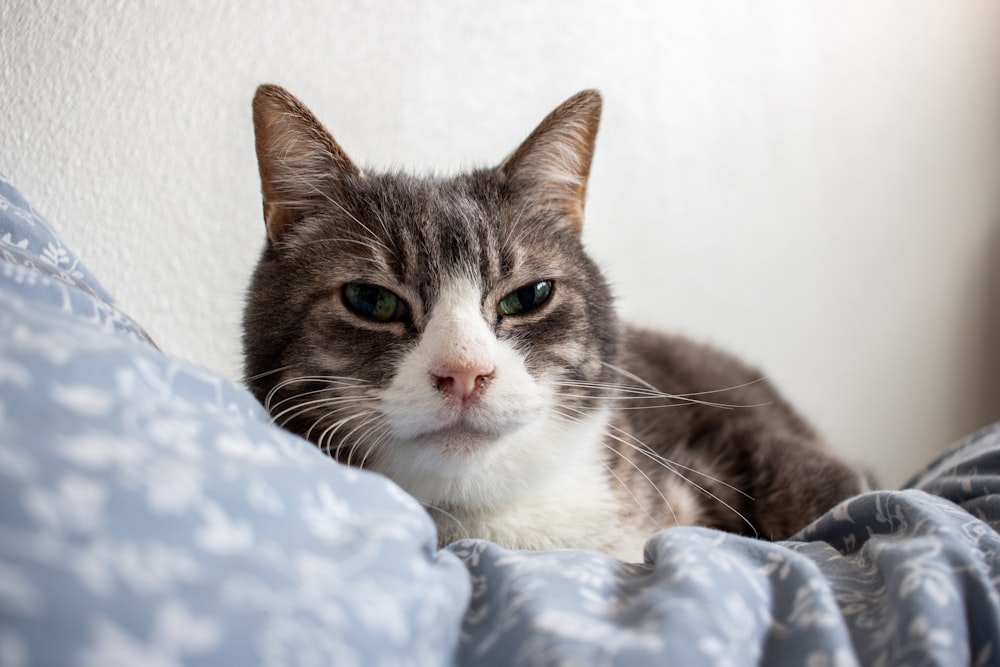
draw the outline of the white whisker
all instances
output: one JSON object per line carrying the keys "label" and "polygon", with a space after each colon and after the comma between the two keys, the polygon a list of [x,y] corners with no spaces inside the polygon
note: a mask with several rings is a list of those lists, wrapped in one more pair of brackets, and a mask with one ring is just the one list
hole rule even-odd
{"label": "white whisker", "polygon": [[[323,243],[340,243],[361,245],[375,251],[376,255],[381,255],[379,247],[381,244],[374,243],[370,240],[364,239],[356,239],[341,237],[329,237],[320,239],[310,240],[308,245],[317,245]],[[372,262],[379,266],[383,264],[375,257],[360,257],[355,255],[354,259],[364,259]],[[300,244],[294,244],[290,241],[276,244],[279,248],[283,246],[290,247],[297,246]]]}
{"label": "white whisker", "polygon": [[[283,427],[294,419],[315,409],[320,408],[339,406],[354,403],[366,403],[371,399],[363,397],[330,397],[315,399],[298,403],[279,412],[272,415],[272,421]],[[285,418],[283,422],[279,420]],[[291,416],[285,416],[291,414]]]}
{"label": "white whisker", "polygon": [[364,440],[367,441],[366,451],[362,459],[357,466],[360,468],[365,468],[369,458],[388,440],[391,433],[390,429],[384,424],[378,424],[381,432],[376,438],[370,439],[372,435],[376,432],[376,429],[371,429],[365,436]]}
{"label": "white whisker", "polygon": [[[326,439],[330,439],[342,428],[347,424],[361,417],[370,417],[371,411],[363,411],[351,414],[338,420],[324,430],[317,439],[317,442],[321,442]],[[307,432],[305,437],[312,440],[311,433],[313,429],[318,423],[318,420]],[[341,440],[346,442],[346,439]]]}
{"label": "white whisker", "polygon": [[[692,397],[729,391],[744,387],[763,380],[761,379],[730,387],[712,390],[682,394],[672,394],[661,391],[643,381],[647,388],[598,382],[585,382],[569,380],[561,380],[556,384],[561,387],[583,389],[591,389],[611,392],[619,395],[599,396],[602,400],[647,400],[656,399],[676,401],[676,404],[694,404],[725,409],[765,407],[771,403],[749,404],[734,404],[700,400]],[[558,394],[562,397],[573,397],[573,394]],[[638,376],[634,376],[639,381]]]}
{"label": "white whisker", "polygon": [[[606,436],[657,463],[693,487],[721,504],[731,511],[750,527],[756,537],[757,531],[753,523],[734,507],[703,486],[695,482],[678,470],[680,468],[697,474],[743,495],[753,501],[751,496],[731,485],[709,475],[676,463],[657,453],[644,443],[631,434],[609,423],[609,429],[622,435],[608,432]],[[627,457],[622,457],[634,466],[659,493],[659,488]],[[559,408],[580,414],[584,413],[570,406],[561,405]],[[556,414],[566,415],[557,411]],[[621,454],[612,448],[616,453]]]}
{"label": "white whisker", "polygon": [[458,517],[443,508],[424,499],[417,497],[416,500],[426,509],[432,510],[452,520],[459,528],[462,534],[467,538],[472,537],[471,533]]}
{"label": "white whisker", "polygon": [[[299,181],[313,191],[335,206],[368,233],[374,243],[386,251],[391,252],[390,248],[380,242],[372,230],[340,203],[318,188],[314,183],[307,179],[300,176],[294,168],[290,168],[289,171],[296,174]],[[283,161],[287,165],[287,162]]]}
{"label": "white whisker", "polygon": [[268,392],[263,403],[265,408],[271,411],[271,402],[276,394],[281,390],[293,384],[307,382],[312,382],[317,383],[322,382],[332,386],[339,386],[357,388],[363,388],[369,386],[365,381],[354,378],[338,376],[330,376],[308,375],[306,376],[297,376],[285,379],[273,386]]}
{"label": "white whisker", "polygon": [[[678,519],[671,503],[660,490],[658,486],[642,471],[638,465],[613,448],[605,444],[604,447],[620,457],[635,468],[638,473],[644,477],[657,493],[667,507],[674,519],[674,524],[678,525]],[[651,515],[638,499],[629,487],[614,471],[608,464],[602,464],[605,469],[619,482],[641,511],[658,530],[664,526]]]}
{"label": "white whisker", "polygon": [[245,378],[245,382],[249,383],[268,376],[285,371],[292,367],[286,365],[251,376]]}
{"label": "white whisker", "polygon": [[[328,393],[332,390],[327,386],[326,388],[318,389],[291,395],[284,398],[267,406],[268,410],[273,413],[282,405],[294,401],[300,401],[303,397]],[[367,400],[369,396],[362,394],[363,395],[343,396],[330,396],[328,400],[338,400],[345,399],[349,401],[358,400]],[[299,404],[306,404],[304,402]]]}
{"label": "white whisker", "polygon": [[[366,411],[368,412],[359,414],[367,414],[367,419],[358,424],[350,431],[341,437],[340,441],[346,443],[352,442],[352,438],[360,429],[365,429],[373,424],[378,424],[380,415],[374,411]],[[351,447],[346,461],[347,465],[352,465],[352,459],[355,452],[360,447],[366,443],[366,438],[361,438],[356,441],[356,444]],[[356,467],[363,468],[363,465],[356,465]],[[365,445],[367,455],[367,448],[371,445]],[[334,433],[331,433],[330,438],[332,439]],[[366,431],[365,434],[369,433],[371,431]]]}

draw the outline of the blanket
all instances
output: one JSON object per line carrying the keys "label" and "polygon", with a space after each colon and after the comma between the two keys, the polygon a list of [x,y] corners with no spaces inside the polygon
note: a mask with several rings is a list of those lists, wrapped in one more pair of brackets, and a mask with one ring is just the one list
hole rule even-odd
{"label": "blanket", "polygon": [[869,492],[843,502],[788,541],[772,543],[695,527],[672,528],[650,536],[642,563],[626,563],[593,551],[520,552],[479,540],[464,540],[438,550],[434,524],[416,501],[382,476],[341,466],[310,444],[277,428],[247,390],[212,372],[163,354],[12,185],[0,177],[0,665],[217,665],[700,665],[791,664],[815,666],[1000,664],[1000,536],[1000,426],[989,427],[953,447],[900,490]]}

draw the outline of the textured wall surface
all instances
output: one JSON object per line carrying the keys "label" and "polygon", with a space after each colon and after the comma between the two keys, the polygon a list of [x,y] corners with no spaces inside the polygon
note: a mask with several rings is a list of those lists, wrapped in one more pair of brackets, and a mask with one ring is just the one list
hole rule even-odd
{"label": "textured wall surface", "polygon": [[758,362],[840,447],[895,484],[952,439],[1000,415],[1000,43],[1000,3],[990,0],[805,3],[789,1],[507,2],[486,8],[459,1],[235,3],[6,1],[0,7],[0,165],[165,350],[238,377],[240,296],[264,238],[248,102],[257,84],[269,80],[286,86],[312,107],[359,163],[445,172],[501,159],[556,103],[584,86],[601,88],[607,103],[589,195],[587,243],[609,274],[628,318],[711,340]]}

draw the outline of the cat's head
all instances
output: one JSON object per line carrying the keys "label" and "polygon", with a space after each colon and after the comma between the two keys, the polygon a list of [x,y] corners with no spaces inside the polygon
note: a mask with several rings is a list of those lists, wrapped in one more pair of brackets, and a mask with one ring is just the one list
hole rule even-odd
{"label": "cat's head", "polygon": [[277,423],[308,438],[338,460],[383,472],[421,500],[440,505],[499,503],[539,482],[551,471],[596,456],[604,409],[600,399],[617,354],[618,326],[607,284],[581,245],[584,199],[601,107],[595,91],[580,92],[557,108],[497,167],[446,178],[375,172],[359,168],[303,104],[279,87],[267,85],[258,89],[252,106],[268,239],[248,292],[244,320],[245,371],[249,386]]}

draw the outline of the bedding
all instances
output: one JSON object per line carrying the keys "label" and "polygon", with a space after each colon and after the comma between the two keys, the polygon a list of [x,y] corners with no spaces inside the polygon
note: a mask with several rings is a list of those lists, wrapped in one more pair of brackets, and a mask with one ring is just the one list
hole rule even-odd
{"label": "bedding", "polygon": [[265,412],[243,388],[207,370],[162,354],[13,186],[0,176],[0,665],[615,665],[895,665],[1000,664],[1000,537],[1000,425],[974,434],[931,463],[902,490],[871,492],[843,502],[787,542],[770,543],[699,528],[675,528],[650,536],[643,563],[625,563],[591,551],[517,552],[480,540],[463,540],[439,551],[432,522],[413,499],[379,475],[347,468],[322,455],[312,445],[271,425]]}

